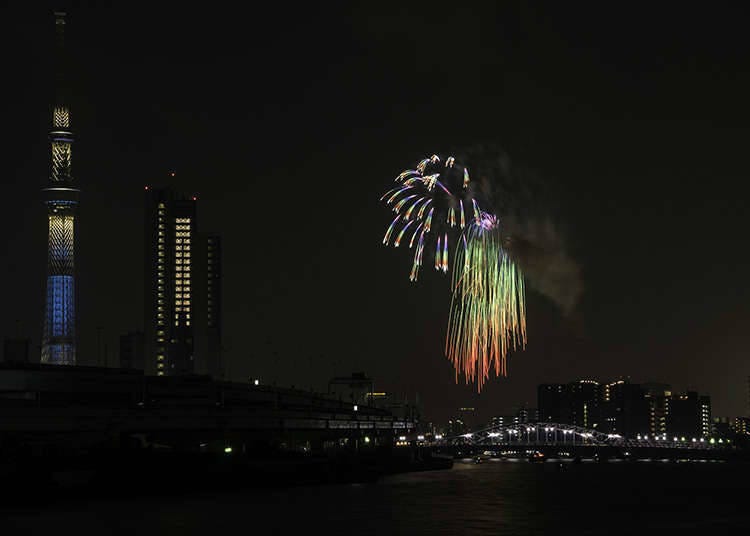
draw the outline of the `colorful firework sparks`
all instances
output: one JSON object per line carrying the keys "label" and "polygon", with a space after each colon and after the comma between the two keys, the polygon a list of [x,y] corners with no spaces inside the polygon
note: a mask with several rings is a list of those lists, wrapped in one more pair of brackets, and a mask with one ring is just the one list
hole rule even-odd
{"label": "colorful firework sparks", "polygon": [[444,159],[436,154],[419,162],[415,169],[405,170],[396,177],[397,186],[385,193],[381,198],[396,214],[385,234],[383,244],[399,247],[406,236],[409,249],[415,248],[409,280],[416,281],[423,262],[425,248],[434,253],[434,268],[443,273],[448,273],[450,246],[473,219],[478,222],[480,215],[479,205],[474,197],[469,170],[458,164],[452,155]]}
{"label": "colorful firework sparks", "polygon": [[453,295],[446,338],[446,355],[454,364],[457,383],[460,374],[464,374],[466,383],[475,382],[479,393],[492,367],[497,375],[507,375],[506,358],[509,351],[525,347],[527,341],[526,326],[524,278],[520,270],[502,247],[502,236],[498,219],[493,215],[482,212],[480,218],[468,227],[462,237],[462,246],[458,250],[453,272]]}

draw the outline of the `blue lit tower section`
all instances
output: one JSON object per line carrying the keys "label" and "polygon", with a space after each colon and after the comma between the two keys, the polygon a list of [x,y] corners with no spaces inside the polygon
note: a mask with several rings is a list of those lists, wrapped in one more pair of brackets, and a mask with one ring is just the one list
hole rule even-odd
{"label": "blue lit tower section", "polygon": [[65,97],[64,71],[63,66],[64,57],[63,50],[65,22],[65,13],[55,12],[57,42],[57,98],[52,111],[52,128],[49,134],[51,149],[51,160],[49,182],[43,191],[48,217],[48,252],[46,297],[41,355],[41,363],[75,365],[76,357],[75,327],[76,321],[75,296],[74,257],[75,242],[74,233],[79,190],[73,186],[71,149],[73,136],[70,126],[70,112]]}

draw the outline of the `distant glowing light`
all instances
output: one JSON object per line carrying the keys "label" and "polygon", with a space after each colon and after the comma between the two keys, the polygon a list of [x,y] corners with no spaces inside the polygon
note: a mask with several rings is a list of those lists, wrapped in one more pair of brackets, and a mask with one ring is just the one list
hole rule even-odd
{"label": "distant glowing light", "polygon": [[228,446],[224,448],[224,452],[227,453],[227,454],[232,452],[232,447],[230,446]]}

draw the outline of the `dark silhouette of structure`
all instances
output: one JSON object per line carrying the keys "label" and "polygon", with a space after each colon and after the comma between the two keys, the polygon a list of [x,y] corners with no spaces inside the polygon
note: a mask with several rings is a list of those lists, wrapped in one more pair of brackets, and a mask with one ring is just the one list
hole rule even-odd
{"label": "dark silhouette of structure", "polygon": [[144,336],[143,332],[136,331],[124,334],[120,336],[119,348],[120,352],[120,368],[144,370],[145,357]]}
{"label": "dark silhouette of structure", "polygon": [[30,339],[26,338],[13,338],[5,337],[3,343],[3,359],[5,363],[29,363],[29,355]]}

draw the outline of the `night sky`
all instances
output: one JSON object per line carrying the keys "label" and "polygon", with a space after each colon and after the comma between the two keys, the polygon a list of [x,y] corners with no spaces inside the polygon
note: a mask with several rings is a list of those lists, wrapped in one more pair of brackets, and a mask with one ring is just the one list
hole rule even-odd
{"label": "night sky", "polygon": [[[96,364],[96,328],[104,329],[111,365],[117,361],[117,336],[142,326],[143,185],[167,184],[199,197],[199,229],[224,235],[225,341],[230,376],[324,390],[329,377],[363,371],[396,397],[418,395],[429,419],[446,420],[458,406],[476,406],[481,418],[511,412],[520,402],[536,406],[536,384],[588,377],[668,382],[675,390],[694,389],[712,396],[714,416],[746,414],[750,307],[750,258],[746,215],[750,78],[745,12],[714,3],[692,11],[684,4],[656,8],[653,4],[479,3],[386,8],[381,2],[357,7],[331,3],[305,7],[207,3],[199,9],[158,4],[69,2],[66,38],[72,63],[73,174],[82,190],[77,247],[80,323],[79,363]],[[408,282],[409,253],[380,245],[390,214],[378,201],[398,173],[427,156],[481,143],[499,144],[515,165],[530,169],[552,198],[563,248],[580,269],[584,292],[568,314],[537,291],[527,295],[529,348],[509,357],[509,377],[490,379],[480,397],[473,386],[455,385],[453,367],[442,353],[450,300],[448,279],[427,270],[417,285]],[[41,332],[46,254],[46,218],[39,191],[47,181],[49,110],[53,94],[54,3],[3,7],[4,109],[2,259],[0,335],[31,336],[36,358]]]}

